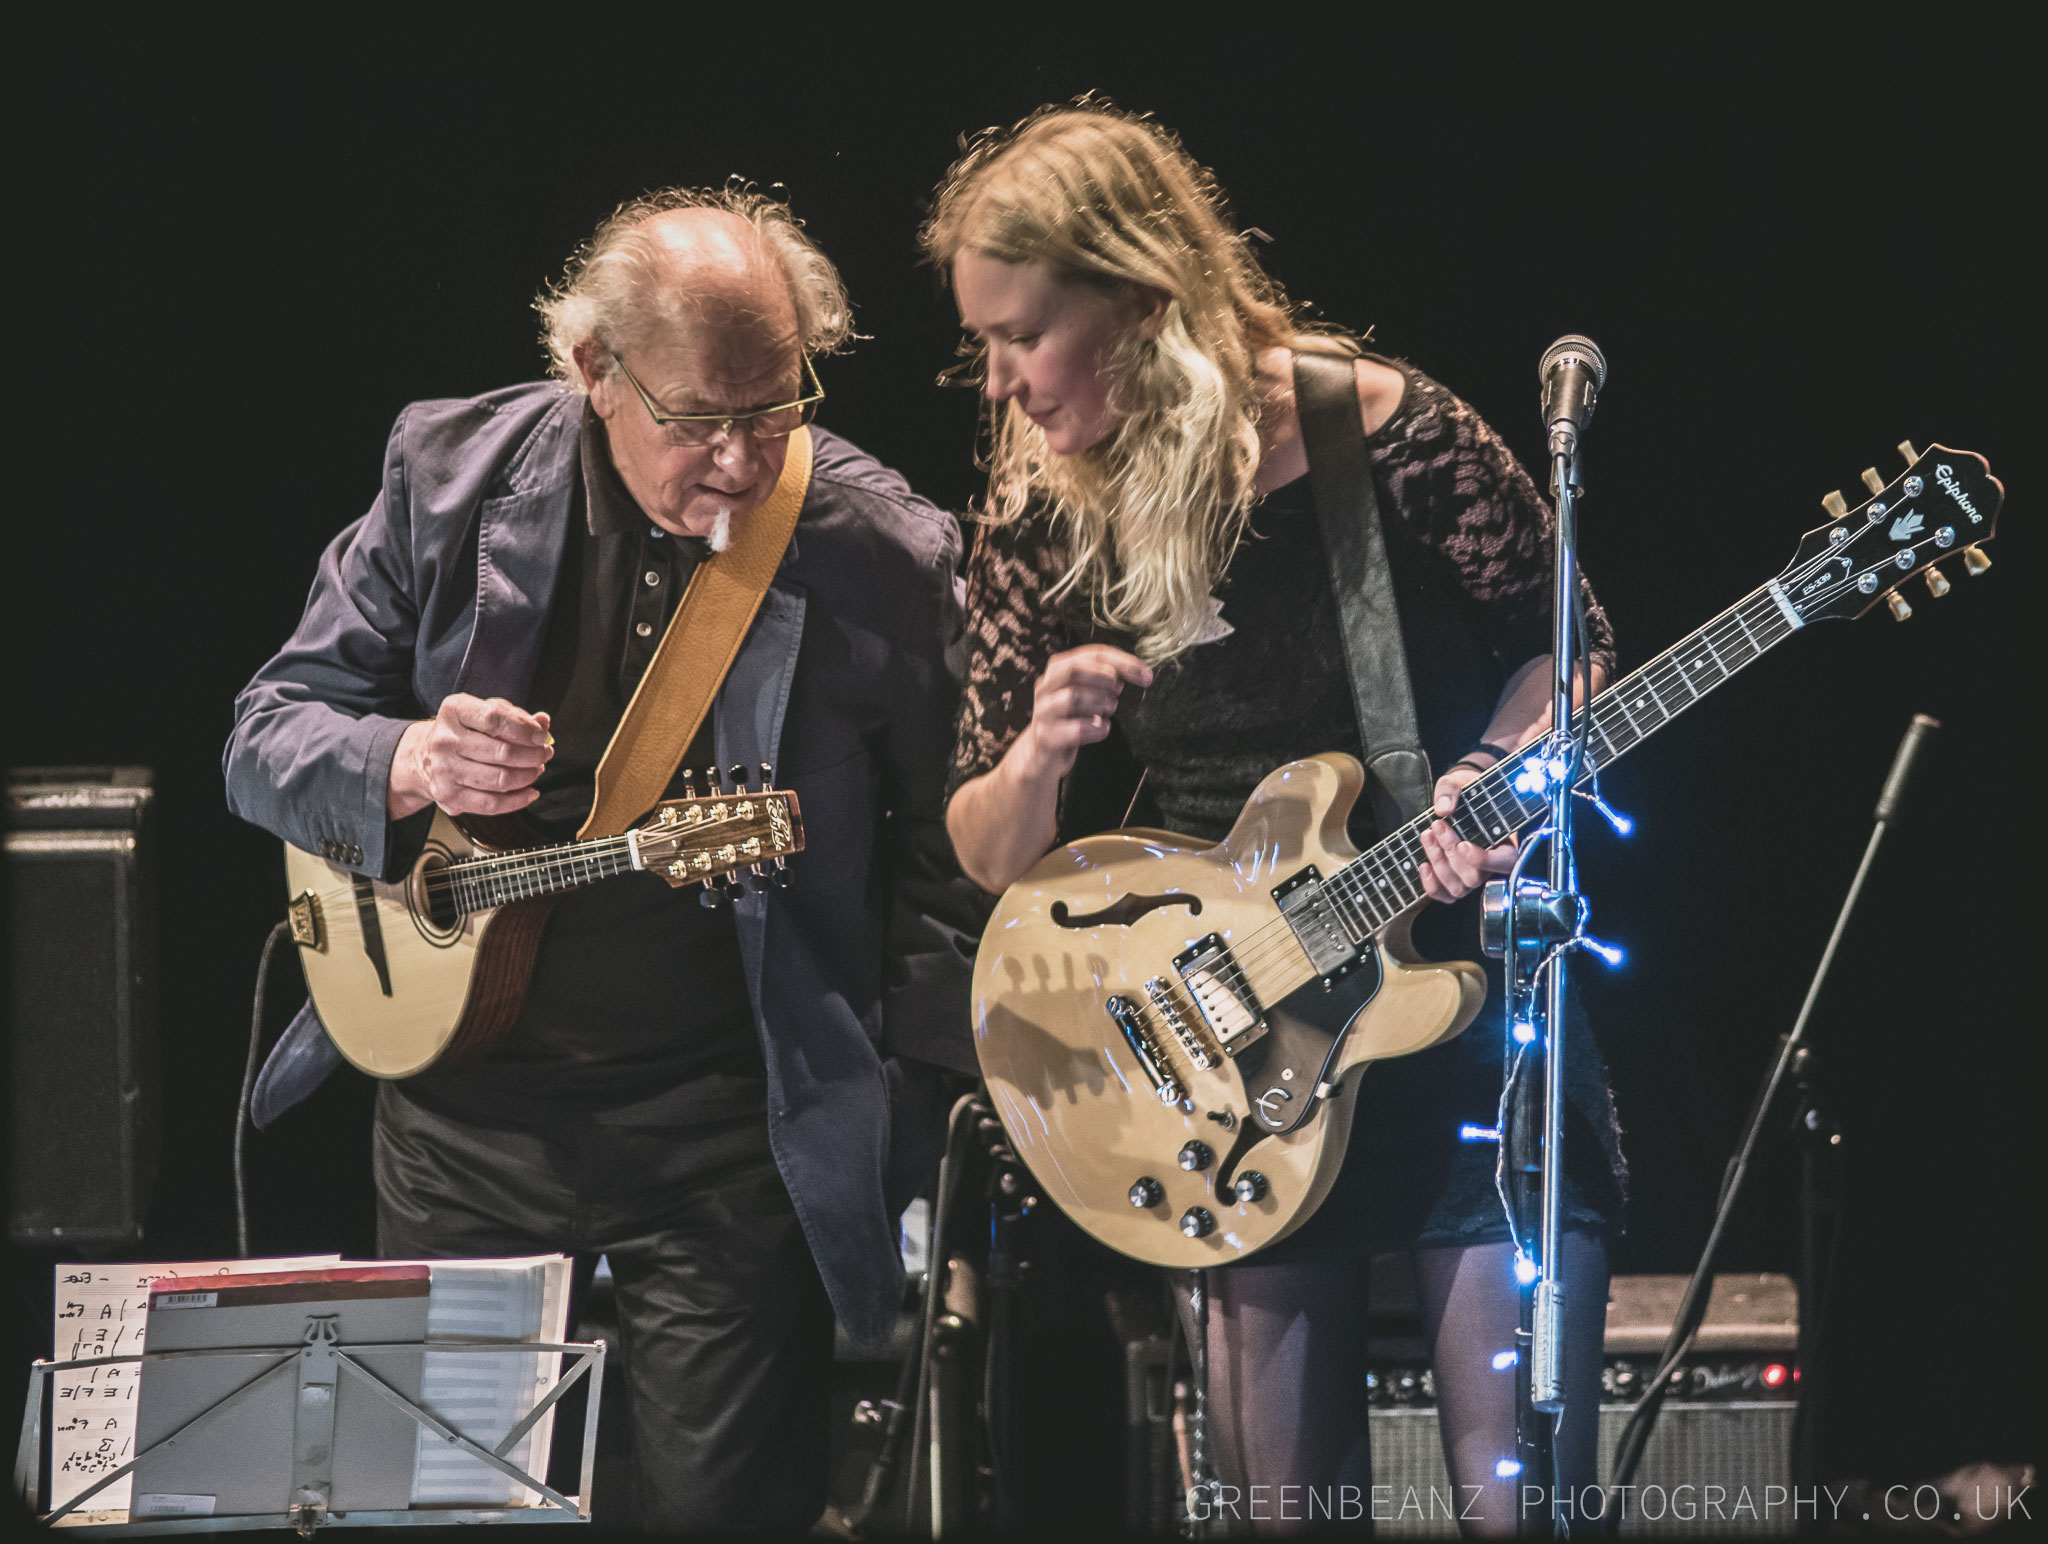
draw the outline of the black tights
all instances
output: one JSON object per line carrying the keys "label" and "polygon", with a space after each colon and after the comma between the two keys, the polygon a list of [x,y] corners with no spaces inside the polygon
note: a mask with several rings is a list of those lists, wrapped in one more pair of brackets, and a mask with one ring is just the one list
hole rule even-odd
{"label": "black tights", "polygon": [[[1208,1272],[1208,1449],[1213,1475],[1235,1491],[1235,1508],[1222,1516],[1230,1531],[1279,1532],[1362,1526],[1369,1517],[1372,1479],[1368,1419],[1364,1260],[1267,1265],[1254,1262]],[[1510,1244],[1416,1250],[1423,1339],[1430,1352],[1444,1452],[1464,1530],[1491,1535],[1514,1532],[1517,1477],[1498,1476],[1495,1465],[1515,1452],[1515,1372],[1493,1367],[1495,1355],[1514,1346],[1518,1307]],[[1574,1492],[1594,1482],[1608,1267],[1604,1244],[1593,1234],[1577,1230],[1563,1236],[1566,1325],[1565,1411],[1558,1439],[1559,1478]],[[1184,1327],[1192,1337],[1188,1274],[1173,1274]]]}

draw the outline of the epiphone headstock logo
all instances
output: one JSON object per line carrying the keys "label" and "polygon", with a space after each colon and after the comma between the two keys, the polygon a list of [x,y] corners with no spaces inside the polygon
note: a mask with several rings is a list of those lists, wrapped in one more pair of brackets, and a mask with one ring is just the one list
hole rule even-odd
{"label": "epiphone headstock logo", "polygon": [[1972,523],[1981,523],[1983,517],[1962,489],[1951,467],[1947,464],[1938,464],[1935,469],[1935,481],[1968,516]]}

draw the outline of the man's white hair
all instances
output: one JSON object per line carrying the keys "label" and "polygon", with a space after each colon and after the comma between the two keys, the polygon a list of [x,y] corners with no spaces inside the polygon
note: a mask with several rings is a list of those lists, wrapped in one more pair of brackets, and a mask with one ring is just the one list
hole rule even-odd
{"label": "man's white hair", "polygon": [[602,376],[612,373],[614,353],[621,353],[657,334],[686,324],[690,299],[673,285],[672,257],[660,238],[640,228],[651,217],[672,211],[702,208],[723,210],[749,222],[784,277],[795,314],[800,347],[811,356],[835,352],[853,336],[850,303],[837,269],[804,231],[785,203],[740,184],[718,189],[677,187],[654,191],[621,205],[571,257],[561,278],[534,301],[543,319],[542,341],[550,360],[550,375],[575,390],[584,390],[584,379],[574,356],[578,343],[594,342],[602,358],[592,362]]}

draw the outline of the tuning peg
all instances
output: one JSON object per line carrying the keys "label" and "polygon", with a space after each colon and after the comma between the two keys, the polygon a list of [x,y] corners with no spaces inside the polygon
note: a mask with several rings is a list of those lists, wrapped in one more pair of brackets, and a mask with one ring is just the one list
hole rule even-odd
{"label": "tuning peg", "polygon": [[1886,603],[1894,620],[1903,622],[1913,614],[1911,606],[1894,590],[1886,593]]}
{"label": "tuning peg", "polygon": [[705,909],[718,910],[726,904],[727,898],[725,891],[711,876],[706,876],[701,882],[701,888],[697,897],[699,905]]}
{"label": "tuning peg", "polygon": [[1967,574],[1971,577],[1979,576],[1993,566],[1990,558],[1982,552],[1981,548],[1973,544],[1964,549],[1963,558]]}
{"label": "tuning peg", "polygon": [[1874,467],[1864,468],[1860,475],[1862,481],[1868,490],[1873,494],[1881,493],[1885,486],[1884,480],[1878,473]]}
{"label": "tuning peg", "polygon": [[1938,567],[1930,567],[1924,576],[1927,588],[1933,597],[1939,598],[1948,594],[1952,586]]}
{"label": "tuning peg", "polygon": [[1838,520],[1845,518],[1847,513],[1846,501],[1839,491],[1831,490],[1823,496],[1821,501],[1826,512],[1832,518]]}
{"label": "tuning peg", "polygon": [[1909,466],[1919,460],[1919,452],[1910,440],[1902,440],[1896,447],[1898,452],[1905,460]]}
{"label": "tuning peg", "polygon": [[735,792],[745,792],[747,788],[747,775],[745,767],[740,764],[734,764],[730,769],[729,776],[731,784]]}
{"label": "tuning peg", "polygon": [[778,856],[774,860],[770,876],[772,882],[776,888],[785,889],[789,886],[790,878],[785,859]]}
{"label": "tuning peg", "polygon": [[698,797],[692,773],[689,769],[684,768],[681,773],[683,781],[683,791],[686,798],[694,800]]}
{"label": "tuning peg", "polygon": [[719,883],[729,900],[736,901],[742,898],[745,893],[745,887],[736,875],[729,872],[719,877]]}
{"label": "tuning peg", "polygon": [[772,789],[774,785],[772,764],[764,760],[760,765],[761,771],[761,777],[760,788],[764,791]]}

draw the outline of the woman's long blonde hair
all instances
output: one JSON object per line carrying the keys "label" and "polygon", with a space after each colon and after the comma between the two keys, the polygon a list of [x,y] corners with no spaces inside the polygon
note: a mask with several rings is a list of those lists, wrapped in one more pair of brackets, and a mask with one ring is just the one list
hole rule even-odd
{"label": "woman's long blonde hair", "polygon": [[1077,104],[1043,108],[1008,131],[990,130],[971,143],[943,180],[921,237],[926,256],[945,272],[963,249],[1008,263],[1043,262],[1062,278],[1138,297],[1148,290],[1166,298],[1156,333],[1148,340],[1134,324],[1107,364],[1111,406],[1122,416],[1118,429],[1099,445],[1069,457],[1050,452],[1041,430],[1013,403],[992,413],[986,522],[1005,525],[1040,507],[1070,539],[1071,566],[1053,594],[1079,590],[1103,624],[1136,637],[1139,654],[1158,663],[1194,645],[1211,616],[1210,598],[1246,529],[1260,457],[1261,400],[1254,365],[1258,351],[1281,345],[1356,352],[1356,345],[1339,333],[1304,335],[1291,305],[1231,225],[1216,180],[1160,125],[1086,98]]}

